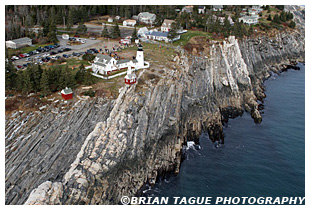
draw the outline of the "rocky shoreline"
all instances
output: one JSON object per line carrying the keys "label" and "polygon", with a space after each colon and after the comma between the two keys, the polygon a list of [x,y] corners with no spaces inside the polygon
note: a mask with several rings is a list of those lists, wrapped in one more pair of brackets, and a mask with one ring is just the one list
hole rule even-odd
{"label": "rocky shoreline", "polygon": [[249,112],[257,123],[261,123],[261,118],[258,101],[262,101],[265,96],[262,82],[270,76],[270,71],[279,72],[288,66],[304,60],[304,36],[298,32],[281,33],[274,37],[261,37],[254,39],[237,40],[233,36],[223,42],[208,43],[209,53],[198,56],[189,55],[181,49],[179,56],[174,58],[175,62],[171,69],[164,68],[165,76],[156,81],[155,79],[145,83],[142,87],[137,85],[122,88],[118,99],[113,103],[111,112],[105,121],[99,122],[93,132],[88,135],[75,159],[62,179],[56,180],[47,180],[32,191],[25,204],[117,204],[123,195],[134,196],[144,184],[153,185],[159,175],[172,171],[178,174],[181,161],[183,145],[188,141],[197,141],[202,131],[208,131],[211,140],[224,143],[222,124],[228,119],[241,115],[245,111]]}

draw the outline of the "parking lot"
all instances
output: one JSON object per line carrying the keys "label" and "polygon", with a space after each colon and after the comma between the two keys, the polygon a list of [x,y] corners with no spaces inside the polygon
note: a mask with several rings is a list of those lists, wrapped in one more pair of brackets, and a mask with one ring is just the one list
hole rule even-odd
{"label": "parking lot", "polygon": [[35,54],[28,57],[18,59],[13,62],[17,69],[22,69],[26,68],[30,64],[43,64],[43,63],[62,58],[78,57],[83,55],[87,53],[91,54],[95,54],[100,52],[111,53],[115,53],[116,58],[118,58],[118,54],[117,52],[121,51],[127,47],[126,45],[121,45],[118,41],[104,40],[99,40],[85,39],[85,44],[75,45],[70,46],[66,44],[68,44],[69,40],[62,39],[62,36],[57,36],[60,42],[59,47]]}
{"label": "parking lot", "polygon": [[[91,48],[95,48],[102,47],[103,45],[101,40],[82,39],[86,41],[85,42],[84,44],[70,46],[66,44],[68,44],[69,40],[62,39],[62,37],[61,36],[57,36],[59,43],[60,46],[56,48],[50,50],[46,52],[42,52],[32,55],[28,57],[21,58],[17,60],[16,60],[12,63],[16,66],[22,66],[31,63],[44,63],[42,62],[35,62],[39,60],[37,59],[42,59],[46,57],[58,56],[63,57],[64,54],[72,54],[73,52],[77,53],[78,52],[84,52]],[[70,48],[70,50],[59,52],[67,48]],[[51,52],[56,52],[56,54],[51,56]]]}

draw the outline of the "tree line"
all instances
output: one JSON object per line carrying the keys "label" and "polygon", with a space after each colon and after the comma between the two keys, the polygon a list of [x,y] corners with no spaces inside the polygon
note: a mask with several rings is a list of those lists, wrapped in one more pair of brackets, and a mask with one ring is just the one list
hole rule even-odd
{"label": "tree line", "polygon": [[73,70],[67,66],[64,67],[60,66],[52,67],[44,69],[39,65],[31,65],[26,69],[22,71],[17,71],[11,61],[6,62],[5,71],[5,86],[6,90],[13,90],[20,91],[25,94],[32,92],[36,93],[40,93],[44,96],[54,92],[59,91],[66,87],[74,88],[78,85],[90,85],[95,83],[95,79],[92,75],[90,70],[86,70],[82,63],[79,68],[77,72]]}

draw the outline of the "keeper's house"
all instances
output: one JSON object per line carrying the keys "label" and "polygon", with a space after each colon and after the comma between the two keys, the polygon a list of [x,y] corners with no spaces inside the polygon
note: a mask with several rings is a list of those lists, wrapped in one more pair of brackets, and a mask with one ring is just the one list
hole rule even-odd
{"label": "keeper's house", "polygon": [[6,47],[9,48],[15,49],[23,47],[28,45],[32,45],[32,39],[31,39],[27,37],[25,37],[21,38],[12,40],[6,41]]}
{"label": "keeper's house", "polygon": [[107,55],[99,54],[95,57],[94,62],[92,65],[92,71],[97,74],[108,75],[110,75],[112,72],[128,68],[128,66],[131,66],[137,69],[150,67],[149,66],[148,62],[144,62],[144,56],[142,46],[139,46],[136,54],[136,58],[132,60],[127,59],[117,60],[114,58]]}

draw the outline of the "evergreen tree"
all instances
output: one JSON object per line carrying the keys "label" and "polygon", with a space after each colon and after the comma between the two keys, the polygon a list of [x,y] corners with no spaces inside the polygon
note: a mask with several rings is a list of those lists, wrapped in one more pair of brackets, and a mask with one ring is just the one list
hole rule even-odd
{"label": "evergreen tree", "polygon": [[103,32],[102,30],[101,36],[105,38],[109,38],[110,36],[109,32],[105,23],[104,27]]}
{"label": "evergreen tree", "polygon": [[83,82],[85,73],[85,69],[83,64],[81,64],[78,71],[77,72],[75,76],[75,79],[77,83],[81,84]]}
{"label": "evergreen tree", "polygon": [[25,69],[27,70],[24,70],[22,74],[23,84],[22,91],[27,94],[33,90],[32,84],[31,77],[29,69]]}
{"label": "evergreen tree", "polygon": [[94,84],[94,79],[92,73],[91,75],[91,70],[85,70],[83,82],[83,84],[88,85]]}
{"label": "evergreen tree", "polygon": [[41,91],[41,93],[45,96],[49,94],[50,93],[49,82],[49,75],[48,70],[44,69],[46,70],[43,70],[43,71],[40,83]]}
{"label": "evergreen tree", "polygon": [[296,25],[294,21],[291,21],[288,26],[291,28],[295,28]]}
{"label": "evergreen tree", "polygon": [[83,33],[87,32],[87,28],[83,23],[79,23],[78,27],[77,28],[77,32],[79,33]]}
{"label": "evergreen tree", "polygon": [[131,41],[133,42],[137,39],[138,39],[137,33],[136,26],[135,26],[133,31]]}
{"label": "evergreen tree", "polygon": [[8,89],[15,89],[16,87],[17,70],[16,69],[11,61],[9,60],[10,61],[6,62],[5,67],[5,88]]}
{"label": "evergreen tree", "polygon": [[275,14],[273,18],[273,22],[278,24],[282,23],[281,22],[279,18],[279,15],[277,14]]}
{"label": "evergreen tree", "polygon": [[73,10],[69,9],[67,21],[66,28],[67,26],[67,30],[71,30],[71,28],[72,28],[74,23],[73,22],[73,18],[72,11]]}
{"label": "evergreen tree", "polygon": [[273,20],[272,19],[271,15],[270,13],[267,19],[269,21]]}
{"label": "evergreen tree", "polygon": [[178,35],[177,31],[179,28],[177,23],[175,22],[173,22],[171,26],[171,28],[168,34],[168,39],[172,40],[171,41],[171,43],[173,39],[175,39]]}
{"label": "evergreen tree", "polygon": [[111,37],[115,39],[115,38],[119,38],[121,35],[120,34],[120,30],[118,25],[116,21],[115,24],[116,25],[114,25],[112,30]]}

